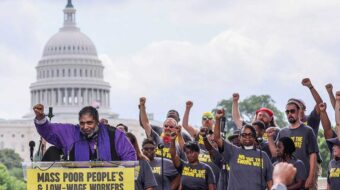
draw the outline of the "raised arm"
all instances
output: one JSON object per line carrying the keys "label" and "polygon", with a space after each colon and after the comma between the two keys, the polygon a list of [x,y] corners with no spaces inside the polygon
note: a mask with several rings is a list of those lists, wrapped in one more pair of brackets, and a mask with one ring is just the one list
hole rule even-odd
{"label": "raised arm", "polygon": [[324,135],[325,139],[329,139],[333,137],[333,131],[331,127],[331,123],[329,119],[328,115],[326,111],[326,103],[320,103],[319,106],[320,113],[320,117],[323,129],[324,129]]}
{"label": "raised arm", "polygon": [[72,145],[75,139],[74,133],[76,126],[72,124],[70,124],[50,123],[45,116],[44,111],[44,107],[42,104],[38,104],[33,107],[34,114],[35,112],[35,117],[34,122],[38,133],[49,143],[54,145],[59,148],[65,150],[63,151],[68,151],[69,146],[73,146]]}
{"label": "raised arm", "polygon": [[335,109],[335,105],[336,101],[333,91],[333,87],[331,83],[330,83],[325,86],[330,99],[330,101],[332,105],[333,109]]}
{"label": "raised arm", "polygon": [[275,143],[274,137],[276,132],[276,127],[269,127],[266,131],[266,132],[268,135],[268,144],[270,152],[273,158],[276,157],[277,157],[277,149]]}
{"label": "raised arm", "polygon": [[178,143],[181,149],[182,150],[183,150],[185,142],[183,137],[182,134],[182,126],[180,125],[176,126],[178,127],[178,134],[177,132],[178,136]]}
{"label": "raised arm", "polygon": [[338,139],[340,140],[340,91],[337,91],[336,93],[336,97],[335,112],[335,118],[336,122],[337,134]]}
{"label": "raised arm", "polygon": [[224,111],[223,109],[221,110],[217,110],[216,114],[215,115],[215,125],[214,130],[213,134],[214,132],[214,137],[215,141],[220,149],[221,148],[223,147],[223,139],[221,137],[221,131],[220,127],[221,119],[224,115]]}
{"label": "raised arm", "polygon": [[[316,103],[316,105],[320,105],[319,104],[323,102],[323,101],[319,94],[314,87],[311,82],[309,78],[304,78],[302,81],[302,85],[308,87]],[[319,111],[318,108],[318,106],[316,106],[317,110],[318,111]]]}
{"label": "raised arm", "polygon": [[143,127],[148,138],[151,137],[152,128],[149,122],[146,111],[145,102],[146,104],[146,99],[145,97],[141,97],[139,101],[140,117],[141,122],[142,126]]}
{"label": "raised arm", "polygon": [[232,98],[232,118],[234,122],[238,129],[241,129],[242,127],[242,122],[243,122],[240,114],[238,100],[239,102],[239,95],[238,93],[234,93]]}
{"label": "raised arm", "polygon": [[196,129],[189,125],[189,117],[190,111],[193,105],[193,102],[191,101],[187,101],[186,103],[186,107],[183,118],[182,124],[184,129],[194,138],[196,137],[197,133],[198,133]]}
{"label": "raised arm", "polygon": [[175,168],[179,168],[181,164],[181,161],[178,155],[177,156],[176,143],[176,139],[177,135],[176,133],[172,133],[171,136],[170,151],[169,150],[171,157],[171,159],[173,163]]}

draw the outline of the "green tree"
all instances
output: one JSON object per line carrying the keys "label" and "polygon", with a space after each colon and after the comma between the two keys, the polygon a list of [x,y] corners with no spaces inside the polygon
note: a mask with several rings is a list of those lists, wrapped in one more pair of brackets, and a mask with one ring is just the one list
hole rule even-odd
{"label": "green tree", "polygon": [[[287,125],[287,124],[284,113],[280,111],[279,110],[275,105],[275,101],[272,99],[270,95],[261,95],[259,96],[253,95],[251,96],[246,98],[242,101],[239,102],[239,107],[241,116],[242,116],[245,122],[250,122],[252,121],[256,111],[257,110],[262,107],[266,107],[270,109],[274,112],[275,116],[275,120],[278,125],[278,126],[283,127]],[[217,107],[226,109],[225,110],[225,115],[227,122],[228,129],[232,128],[234,125],[232,119],[231,111],[232,109],[232,98],[228,98],[230,99],[224,99],[219,102],[218,101]]]}
{"label": "green tree", "polygon": [[0,165],[0,189],[3,190],[24,190],[26,189],[26,185],[25,182],[21,181],[10,175],[5,165],[1,164]]}
{"label": "green tree", "polygon": [[0,163],[4,164],[8,170],[8,171],[10,175],[15,177],[18,179],[23,180],[23,174],[21,165],[22,161],[23,161],[21,157],[11,149],[4,149],[0,150]]}
{"label": "green tree", "polygon": [[20,154],[15,153],[14,150],[10,149],[4,149],[0,150],[0,162],[3,164],[10,170],[14,168],[21,168],[21,164],[23,160],[19,155]]}
{"label": "green tree", "polygon": [[321,157],[323,160],[321,164],[322,170],[322,176],[325,177],[327,176],[328,165],[330,160],[330,151],[328,147],[325,139],[323,134],[323,130],[321,128],[318,133],[318,142],[319,150]]}

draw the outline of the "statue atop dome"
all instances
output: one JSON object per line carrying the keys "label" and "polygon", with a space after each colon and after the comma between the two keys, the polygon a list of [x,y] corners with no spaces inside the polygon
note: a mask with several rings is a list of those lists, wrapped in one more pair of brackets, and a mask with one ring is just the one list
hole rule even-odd
{"label": "statue atop dome", "polygon": [[72,2],[72,0],[68,0],[68,2],[66,6],[66,8],[74,8]]}

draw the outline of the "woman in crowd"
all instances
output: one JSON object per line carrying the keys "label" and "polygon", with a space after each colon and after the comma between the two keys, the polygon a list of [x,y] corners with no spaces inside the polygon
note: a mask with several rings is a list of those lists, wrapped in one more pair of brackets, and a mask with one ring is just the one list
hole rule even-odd
{"label": "woman in crowd", "polygon": [[225,141],[221,138],[220,129],[220,121],[222,116],[224,116],[224,110],[218,110],[215,116],[215,128],[214,132],[215,140],[218,145],[219,151],[223,154],[224,159],[229,160],[229,164],[230,168],[229,175],[228,190],[247,190],[251,187],[252,190],[263,190],[267,187],[269,190],[272,186],[272,173],[273,167],[270,160],[268,156],[265,152],[256,149],[256,145],[255,140],[256,136],[256,132],[254,127],[250,125],[244,125],[241,129],[240,139],[241,147],[234,146],[230,143]]}
{"label": "woman in crowd", "polygon": [[297,170],[297,172],[292,184],[287,184],[287,190],[303,190],[305,181],[307,178],[307,174],[305,166],[301,160],[295,158],[293,155],[296,149],[294,143],[291,139],[290,137],[283,137],[278,140],[277,145],[277,157],[278,161],[274,163],[274,166],[280,162],[286,162],[292,164]]}

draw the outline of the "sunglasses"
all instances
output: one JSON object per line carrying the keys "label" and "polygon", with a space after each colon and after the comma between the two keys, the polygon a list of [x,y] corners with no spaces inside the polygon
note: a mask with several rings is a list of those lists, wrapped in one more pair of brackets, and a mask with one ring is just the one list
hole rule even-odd
{"label": "sunglasses", "polygon": [[293,114],[296,113],[297,110],[293,109],[289,109],[291,110],[286,110],[285,112],[288,116],[289,113]]}
{"label": "sunglasses", "polygon": [[253,137],[253,134],[251,133],[241,133],[241,137],[245,138],[248,137]]}
{"label": "sunglasses", "polygon": [[89,121],[83,122],[85,121],[81,121],[80,120],[79,125],[84,126],[85,124],[88,125],[92,125],[96,122],[94,121]]}
{"label": "sunglasses", "polygon": [[175,128],[179,128],[176,126],[168,125],[164,125],[164,128],[168,128],[172,129]]}
{"label": "sunglasses", "polygon": [[203,122],[204,121],[208,120],[212,120],[214,118],[212,117],[202,117]]}

